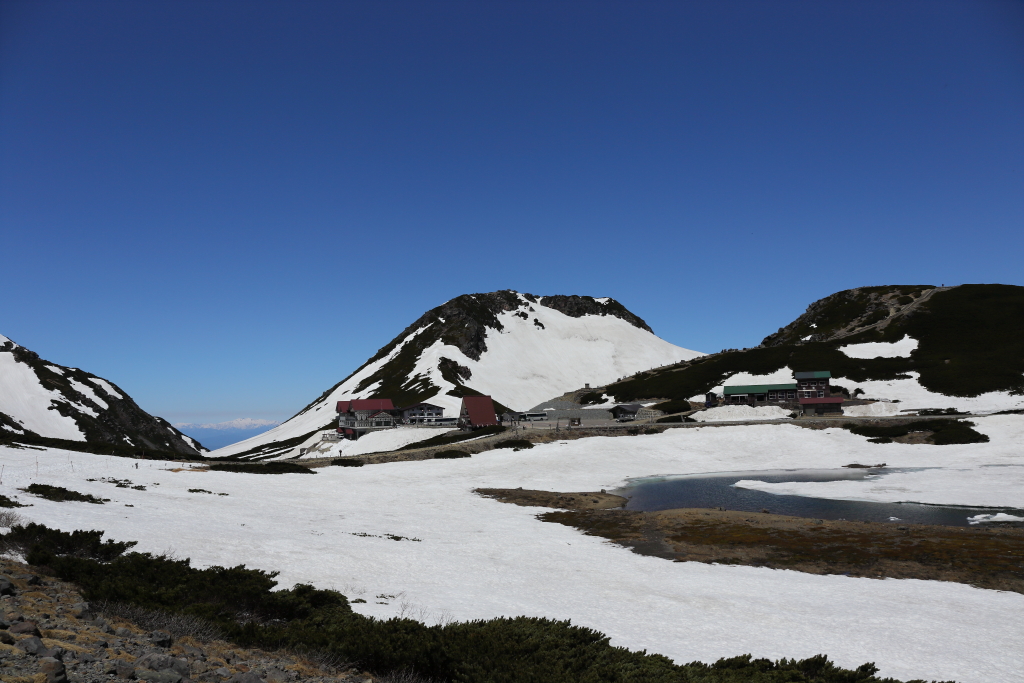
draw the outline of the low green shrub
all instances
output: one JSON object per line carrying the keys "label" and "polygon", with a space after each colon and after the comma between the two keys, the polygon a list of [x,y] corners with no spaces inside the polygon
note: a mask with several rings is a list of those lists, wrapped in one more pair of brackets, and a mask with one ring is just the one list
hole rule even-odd
{"label": "low green shrub", "polygon": [[837,667],[822,655],[799,661],[755,659],[748,655],[707,664],[696,662],[679,666],[663,656],[611,646],[605,634],[564,621],[530,617],[500,618],[431,626],[408,619],[380,620],[354,613],[344,595],[302,584],[275,592],[275,574],[243,567],[195,569],[188,561],[143,553],[118,554],[102,561],[63,552],[76,544],[71,537],[99,542],[102,532],[66,532],[36,529],[28,563],[47,566],[58,578],[75,583],[89,602],[132,606],[146,611],[147,623],[161,623],[160,613],[200,620],[204,629],[240,646],[328,653],[381,676],[397,671],[455,683],[899,683],[890,679],[875,679],[876,667],[868,663],[852,671]]}
{"label": "low green shrub", "polygon": [[11,508],[26,507],[26,505],[19,502],[4,495],[0,495],[0,508]]}
{"label": "low green shrub", "polygon": [[508,440],[504,440],[497,443],[494,447],[496,449],[505,449],[510,448],[518,450],[526,449],[530,449],[534,447],[534,444],[528,440],[524,439],[512,439]]}
{"label": "low green shrub", "polygon": [[678,399],[674,400],[668,401],[652,406],[652,408],[666,413],[674,413],[685,412],[691,410],[690,402],[685,399]]}
{"label": "low green shrub", "polygon": [[137,542],[118,542],[110,540],[102,541],[103,531],[91,531],[77,530],[70,533],[52,529],[36,522],[12,527],[8,533],[3,535],[2,544],[5,549],[25,554],[35,549],[42,549],[55,555],[75,557],[107,562],[122,555],[127,550],[135,546]]}
{"label": "low green shrub", "polygon": [[356,467],[360,467],[366,465],[363,460],[351,458],[336,458],[331,461],[331,466]]}
{"label": "low green shrub", "polygon": [[600,392],[588,392],[578,397],[577,402],[582,405],[592,405],[602,403],[603,397]]}
{"label": "low green shrub", "polygon": [[96,504],[102,504],[105,500],[88,494],[84,494],[58,486],[33,483],[23,490],[31,494],[56,502],[86,502]]}
{"label": "low green shrub", "polygon": [[437,452],[432,456],[436,459],[450,459],[471,457],[471,454],[465,451],[459,450],[446,450]]}
{"label": "low green shrub", "polygon": [[924,409],[919,411],[919,415],[926,416],[956,415],[964,414],[955,408],[940,409]]}
{"label": "low green shrub", "polygon": [[942,445],[980,443],[985,443],[989,441],[989,437],[972,429],[975,424],[969,421],[959,420],[928,420],[913,422],[901,425],[877,426],[846,423],[842,427],[855,434],[868,437],[870,443],[891,443],[893,439],[904,436],[912,432],[928,431],[933,432],[931,439],[933,444]]}
{"label": "low green shrub", "polygon": [[211,470],[229,472],[261,474],[289,474],[293,473],[316,474],[313,469],[291,462],[285,462],[276,461],[264,463],[214,463],[209,466]]}

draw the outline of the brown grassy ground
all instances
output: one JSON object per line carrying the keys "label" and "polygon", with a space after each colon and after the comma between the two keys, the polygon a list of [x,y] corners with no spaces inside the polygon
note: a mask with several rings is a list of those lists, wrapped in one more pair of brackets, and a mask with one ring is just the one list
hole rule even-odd
{"label": "brown grassy ground", "polygon": [[560,509],[538,515],[539,520],[572,526],[589,535],[602,537],[639,553],[673,560],[761,566],[820,574],[842,574],[874,578],[912,578],[958,582],[985,588],[1024,593],[1024,529],[869,523],[810,519],[769,514],[709,509],[680,509],[650,512],[624,510],[625,499],[601,492],[564,493],[515,489],[478,489],[478,493],[507,503]]}

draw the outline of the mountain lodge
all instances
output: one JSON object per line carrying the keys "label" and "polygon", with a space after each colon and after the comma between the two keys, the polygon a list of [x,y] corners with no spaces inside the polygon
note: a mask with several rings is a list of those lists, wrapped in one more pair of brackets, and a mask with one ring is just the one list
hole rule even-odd
{"label": "mountain lodge", "polygon": [[724,401],[728,404],[745,404],[755,406],[761,404],[794,404],[806,415],[842,412],[843,396],[832,396],[832,389],[830,385],[831,373],[827,371],[794,372],[795,383],[724,386]]}

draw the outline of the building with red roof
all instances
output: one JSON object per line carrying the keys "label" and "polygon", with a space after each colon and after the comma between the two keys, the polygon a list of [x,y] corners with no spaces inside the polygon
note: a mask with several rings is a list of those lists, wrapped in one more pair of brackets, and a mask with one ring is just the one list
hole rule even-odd
{"label": "building with red roof", "polygon": [[493,402],[490,396],[463,396],[460,412],[459,425],[465,428],[474,429],[486,426],[497,425],[498,421]]}

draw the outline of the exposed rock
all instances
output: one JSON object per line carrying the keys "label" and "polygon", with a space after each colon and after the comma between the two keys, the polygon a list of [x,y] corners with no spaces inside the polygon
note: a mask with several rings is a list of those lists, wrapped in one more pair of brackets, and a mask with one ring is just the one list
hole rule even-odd
{"label": "exposed rock", "polygon": [[170,647],[173,643],[173,639],[171,635],[165,631],[158,630],[152,632],[150,639],[153,644],[159,647]]}
{"label": "exposed rock", "polygon": [[40,638],[32,635],[31,637],[25,638],[17,642],[16,646],[28,654],[33,655],[38,655],[47,650],[47,649]]}
{"label": "exposed rock", "polygon": [[44,657],[39,660],[39,669],[41,673],[45,674],[46,679],[46,683],[67,683],[68,679],[64,663],[59,659],[52,657]]}

